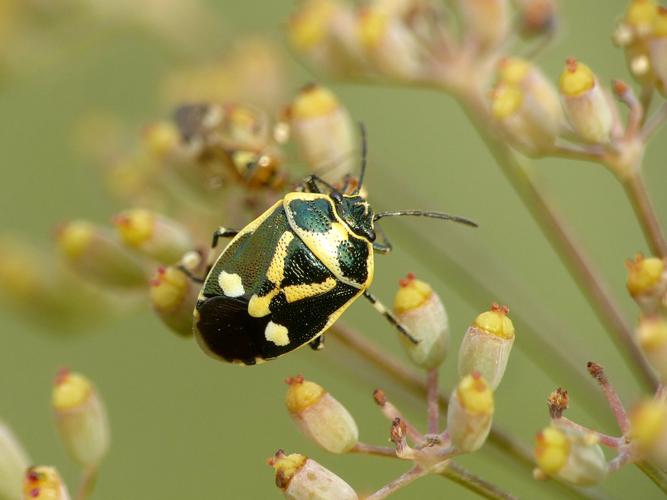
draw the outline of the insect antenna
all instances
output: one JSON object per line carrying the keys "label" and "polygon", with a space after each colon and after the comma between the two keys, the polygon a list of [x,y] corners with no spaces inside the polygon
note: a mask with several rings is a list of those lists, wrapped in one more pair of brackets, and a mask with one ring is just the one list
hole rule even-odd
{"label": "insect antenna", "polygon": [[360,174],[357,186],[353,194],[358,194],[362,187],[366,169],[367,161],[367,139],[365,125],[361,122],[359,122],[359,127],[361,139],[361,167]]}
{"label": "insect antenna", "polygon": [[412,210],[404,210],[406,211],[384,212],[377,212],[372,219],[375,221],[385,217],[402,216],[421,216],[445,220],[448,220],[460,223],[474,227],[478,227],[478,224],[468,219],[462,217],[439,212]]}

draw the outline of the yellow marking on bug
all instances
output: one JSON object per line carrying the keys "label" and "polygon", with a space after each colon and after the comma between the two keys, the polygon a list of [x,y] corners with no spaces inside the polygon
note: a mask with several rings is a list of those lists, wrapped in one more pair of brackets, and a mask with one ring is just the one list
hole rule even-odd
{"label": "yellow marking on bug", "polygon": [[248,314],[253,317],[258,317],[256,318],[267,316],[270,312],[269,306],[272,299],[281,291],[277,288],[275,288],[266,295],[262,296],[258,296],[257,294],[253,294],[248,304]]}
{"label": "yellow marking on bug", "polygon": [[229,273],[222,271],[218,278],[218,282],[223,291],[226,296],[231,297],[239,297],[245,294],[245,292],[240,275],[233,273]]}
{"label": "yellow marking on bug", "polygon": [[281,236],[276,246],[274,255],[267,271],[267,278],[278,287],[284,277],[284,269],[285,259],[287,255],[287,250],[289,243],[294,239],[294,234],[290,231],[285,231]]}
{"label": "yellow marking on bug", "polygon": [[287,346],[290,342],[288,335],[288,329],[284,326],[275,323],[271,321],[267,325],[265,331],[265,336],[266,340],[273,343],[278,346]]}
{"label": "yellow marking on bug", "polygon": [[288,286],[283,289],[287,302],[289,303],[293,302],[325,293],[336,287],[336,281],[332,278],[327,278],[324,282],[318,283],[294,285]]}

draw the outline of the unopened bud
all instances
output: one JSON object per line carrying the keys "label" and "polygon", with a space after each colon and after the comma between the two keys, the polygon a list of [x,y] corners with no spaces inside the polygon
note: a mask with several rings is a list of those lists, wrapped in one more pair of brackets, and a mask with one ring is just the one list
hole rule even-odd
{"label": "unopened bud", "polygon": [[504,374],[515,337],[515,331],[512,321],[507,315],[509,310],[506,306],[502,307],[494,304],[490,310],[479,315],[473,324],[467,330],[459,349],[458,368],[459,376],[463,377],[474,372],[479,372],[489,384],[492,390],[496,389]]}
{"label": "unopened bud", "polygon": [[358,441],[358,428],[352,416],[343,405],[316,383],[305,380],[300,376],[288,378],[287,382],[289,386],[286,397],[286,405],[290,415],[302,432],[320,446],[331,453],[344,453],[350,450]]}
{"label": "unopened bud", "polygon": [[52,394],[52,405],[60,438],[71,457],[77,462],[83,465],[98,465],[106,454],[110,444],[110,430],[104,405],[92,383],[85,376],[75,373],[71,373],[67,370],[62,370],[56,378]]}
{"label": "unopened bud", "polygon": [[21,444],[15,436],[10,428],[4,422],[0,421],[0,498],[10,500],[22,500],[22,489],[24,474],[29,465],[29,459]]}
{"label": "unopened bud", "polygon": [[484,378],[479,373],[475,372],[473,374],[463,377],[451,396],[448,409],[447,420],[447,431],[454,446],[462,452],[471,452],[480,448],[485,442],[491,427],[494,410],[494,401],[492,389]]}
{"label": "unopened bud", "polygon": [[663,298],[667,292],[667,272],[665,260],[655,257],[645,258],[642,254],[637,254],[633,260],[627,260],[625,264],[628,271],[627,282],[627,288],[630,294],[645,314],[653,314],[660,306]]}
{"label": "unopened bud", "polygon": [[379,73],[392,77],[402,79],[409,79],[419,77],[422,71],[423,59],[422,51],[412,29],[403,22],[400,11],[390,8],[379,3],[361,8],[358,14],[358,34],[361,46],[370,62]]}
{"label": "unopened bud", "polygon": [[171,330],[180,335],[188,337],[193,334],[193,313],[197,298],[198,290],[184,273],[176,267],[170,266],[168,267],[160,267],[150,282],[150,299],[154,309],[160,318]]}
{"label": "unopened bud", "polygon": [[414,363],[420,367],[426,369],[438,367],[444,360],[447,354],[449,339],[449,327],[447,314],[440,298],[426,282],[415,279],[414,275],[409,274],[406,278],[400,281],[400,285],[394,299],[394,311],[399,320],[419,342],[415,344],[404,336],[400,335],[403,346]]}
{"label": "unopened bud", "polygon": [[306,161],[311,170],[316,171],[328,182],[335,183],[354,170],[357,161],[355,153],[356,147],[356,139],[355,128],[348,112],[340,103],[334,94],[329,90],[315,84],[310,84],[303,88],[294,100],[289,110],[293,134],[301,154]]}
{"label": "unopened bud", "polygon": [[194,245],[186,228],[175,221],[146,209],[133,209],[122,212],[112,219],[120,239],[124,244],[148,257],[165,264],[172,264],[180,259],[187,251],[191,250]]}
{"label": "unopened bud", "polygon": [[658,374],[662,383],[667,385],[667,319],[660,317],[645,317],[641,319],[637,332],[637,340],[642,351],[649,363]]}
{"label": "unopened bud", "polygon": [[643,37],[649,34],[652,30],[654,20],[657,14],[658,4],[657,0],[631,0],[624,15],[623,22],[633,30],[636,37]]}
{"label": "unopened bud", "polygon": [[181,140],[180,132],[176,126],[171,122],[158,122],[150,125],[144,129],[142,137],[143,144],[149,154],[158,160],[162,160],[168,157],[179,147]]}
{"label": "unopened bud", "polygon": [[505,40],[509,33],[511,24],[511,16],[509,2],[506,0],[459,0],[458,4],[462,15],[464,25],[463,29],[464,35],[474,42],[481,50],[488,50],[497,47]]}
{"label": "unopened bud", "polygon": [[656,78],[656,84],[663,96],[667,97],[667,7],[658,7],[657,15],[654,21],[652,34],[647,42],[649,50],[649,56],[651,65]]}
{"label": "unopened bud", "polygon": [[122,288],[144,287],[147,280],[147,274],[143,263],[127,250],[104,229],[84,221],[73,221],[61,225],[56,232],[57,243],[62,253],[71,267],[83,277],[99,284]]}
{"label": "unopened bud", "polygon": [[555,477],[579,486],[588,486],[600,483],[606,475],[606,460],[595,435],[584,433],[570,429],[552,425],[539,432],[536,437],[536,444],[534,452],[536,461],[540,471],[549,476]]}
{"label": "unopened bud", "polygon": [[549,34],[555,31],[557,27],[557,6],[555,0],[514,0],[519,11],[520,29],[522,35],[528,37]]}
{"label": "unopened bud", "polygon": [[64,483],[54,466],[37,466],[28,468],[25,474],[23,482],[23,498],[26,500],[70,500],[70,496]]}
{"label": "unopened bud", "polygon": [[280,449],[268,462],[273,467],[276,474],[275,478],[276,484],[283,492],[286,498],[292,500],[357,500],[358,497],[352,487],[339,477],[313,460],[299,454],[287,455]]}
{"label": "unopened bud", "polygon": [[560,78],[560,87],[561,97],[566,116],[575,131],[582,140],[592,143],[605,143],[609,141],[613,120],[613,115],[611,105],[595,74],[585,65],[570,57]]}
{"label": "unopened bud", "polygon": [[661,470],[667,470],[667,401],[658,399],[646,399],[640,403],[631,411],[629,416],[630,422],[630,431],[628,436],[632,442],[636,445],[642,454],[653,461]]}

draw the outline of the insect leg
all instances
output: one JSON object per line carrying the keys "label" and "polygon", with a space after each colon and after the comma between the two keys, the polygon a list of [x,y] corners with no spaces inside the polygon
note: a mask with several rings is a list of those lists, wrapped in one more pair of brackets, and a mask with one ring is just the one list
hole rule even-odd
{"label": "insect leg", "polygon": [[309,343],[309,347],[314,350],[321,350],[324,348],[325,342],[324,336],[323,334],[318,337],[310,342]]}
{"label": "insect leg", "polygon": [[229,238],[233,237],[237,235],[239,231],[222,227],[220,227],[213,233],[212,240],[211,249],[216,249],[217,245],[220,238]]}
{"label": "insect leg", "polygon": [[407,337],[412,343],[417,344],[419,341],[408,331],[406,327],[399,322],[398,318],[379,301],[374,295],[367,291],[364,291],[363,293],[365,297],[369,300],[377,312],[383,315],[399,332]]}
{"label": "insect leg", "polygon": [[377,242],[373,242],[373,250],[381,254],[388,254],[394,248],[384,232],[379,226],[375,228],[377,235],[378,233],[383,241]]}

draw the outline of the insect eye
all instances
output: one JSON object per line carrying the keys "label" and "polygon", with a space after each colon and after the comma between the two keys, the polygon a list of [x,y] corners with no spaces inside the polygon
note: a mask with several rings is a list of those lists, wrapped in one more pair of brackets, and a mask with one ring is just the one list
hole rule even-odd
{"label": "insect eye", "polygon": [[337,203],[341,203],[342,201],[342,195],[337,191],[333,191],[330,195],[331,198]]}

